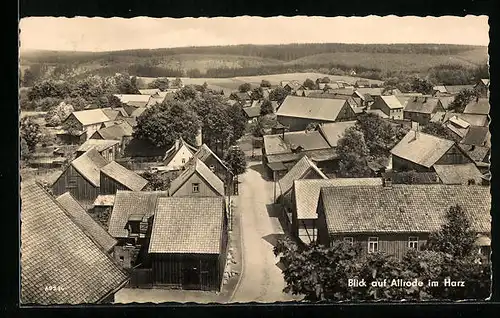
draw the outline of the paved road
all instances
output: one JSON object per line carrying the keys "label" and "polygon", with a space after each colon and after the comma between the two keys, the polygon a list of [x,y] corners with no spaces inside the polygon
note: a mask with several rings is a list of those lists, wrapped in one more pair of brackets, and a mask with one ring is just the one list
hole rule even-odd
{"label": "paved road", "polygon": [[239,195],[236,199],[238,213],[240,213],[243,251],[243,269],[240,283],[231,302],[268,302],[297,300],[301,298],[281,292],[285,286],[281,270],[277,265],[278,260],[273,253],[273,243],[279,235],[284,233],[277,217],[270,217],[267,206],[273,202],[273,182],[265,181],[257,170],[261,170],[261,163],[252,162],[244,175],[240,176],[240,183]]}

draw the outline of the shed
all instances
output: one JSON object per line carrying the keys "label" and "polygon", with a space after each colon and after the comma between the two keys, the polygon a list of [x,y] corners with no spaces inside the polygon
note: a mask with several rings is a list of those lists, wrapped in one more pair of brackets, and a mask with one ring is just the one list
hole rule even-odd
{"label": "shed", "polygon": [[301,179],[329,179],[308,157],[304,156],[288,171],[286,175],[281,178],[278,183],[281,191],[281,195],[282,199],[288,195],[291,190],[293,186],[293,181]]}
{"label": "shed", "polygon": [[478,169],[474,163],[466,163],[468,164],[446,165],[435,165],[434,169],[442,183],[453,185],[451,184],[472,185],[470,184],[480,185],[482,182],[482,173]]}
{"label": "shed", "polygon": [[77,157],[81,155],[89,150],[93,148],[97,150],[101,156],[103,156],[106,160],[111,161],[115,160],[119,156],[120,148],[120,141],[116,140],[90,139],[86,141],[77,149],[76,154]]}
{"label": "shed", "polygon": [[129,170],[116,162],[113,161],[101,168],[100,173],[100,194],[105,194],[114,195],[117,190],[141,191],[147,185],[148,181],[133,171]]}

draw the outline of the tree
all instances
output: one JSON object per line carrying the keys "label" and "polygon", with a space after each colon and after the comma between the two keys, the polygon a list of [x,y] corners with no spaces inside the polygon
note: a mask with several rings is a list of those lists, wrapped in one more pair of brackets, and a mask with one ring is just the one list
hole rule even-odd
{"label": "tree", "polygon": [[183,82],[182,81],[178,76],[171,84],[172,87],[175,88],[180,88],[183,86]]}
{"label": "tree", "polygon": [[147,109],[142,115],[137,118],[137,125],[135,128],[134,135],[136,138],[149,140],[158,147],[167,147],[171,145],[180,137],[190,143],[194,143],[195,137],[200,127],[200,123],[198,115],[188,107],[185,102],[174,100],[170,100],[165,103],[155,105]]}
{"label": "tree", "polygon": [[312,122],[307,125],[305,130],[308,131],[313,131],[317,129],[320,124],[317,122]]}
{"label": "tree", "polygon": [[48,111],[45,117],[48,126],[52,126],[53,127],[58,126],[74,111],[75,111],[72,105],[68,104],[67,104],[63,101],[57,106]]}
{"label": "tree", "polygon": [[342,177],[370,177],[371,171],[368,166],[367,161],[369,155],[369,151],[362,133],[353,127],[351,127],[344,132],[343,137],[339,139],[337,146],[337,152],[339,160],[339,167],[338,174]]}
{"label": "tree", "polygon": [[32,71],[29,68],[24,71],[23,77],[21,82],[21,86],[25,87],[29,87],[33,85],[36,79],[35,76]]}
{"label": "tree", "polygon": [[434,122],[429,122],[429,123],[422,127],[422,132],[428,134],[438,137],[450,140],[454,140],[456,138],[451,131],[440,123]]}
{"label": "tree", "polygon": [[27,143],[25,139],[21,137],[20,142],[20,156],[22,160],[26,160],[29,159],[31,153]]}
{"label": "tree", "polygon": [[471,228],[471,223],[464,210],[459,204],[455,206],[451,206],[446,213],[446,220],[439,231],[431,234],[426,245],[428,249],[441,252],[452,255],[453,257],[462,258],[469,256],[474,249],[475,235]]}
{"label": "tree", "polygon": [[272,101],[276,101],[280,106],[282,103],[285,99],[290,93],[288,90],[280,86],[278,86],[270,92],[269,97],[270,100]]}
{"label": "tree", "polygon": [[303,86],[308,89],[313,90],[317,88],[317,86],[315,82],[308,78],[304,81]]}
{"label": "tree", "polygon": [[263,91],[261,87],[256,87],[258,88],[254,88],[251,93],[251,99],[254,100],[261,100],[263,97]]}
{"label": "tree", "polygon": [[145,171],[145,172],[141,174],[142,177],[148,181],[148,183],[145,190],[148,191],[166,191],[170,188],[171,180],[175,178],[177,176],[168,175],[165,173]]}
{"label": "tree", "polygon": [[471,102],[475,99],[479,97],[478,92],[474,90],[466,89],[464,89],[457,94],[452,102],[450,103],[449,108],[455,111],[456,112],[463,113],[464,110],[467,104]]}
{"label": "tree", "polygon": [[169,87],[169,82],[168,78],[164,77],[160,77],[162,78],[157,78],[148,84],[148,88],[151,89],[160,89],[161,92],[166,91]]}
{"label": "tree", "polygon": [[395,130],[392,125],[376,114],[370,113],[366,113],[359,116],[356,125],[357,129],[362,132],[371,156],[376,157],[388,157],[390,151],[399,141]]}
{"label": "tree", "polygon": [[247,121],[243,113],[243,109],[239,103],[235,103],[227,108],[227,115],[229,119],[229,123],[232,128],[232,134],[230,142],[231,146],[239,139],[244,135],[245,130]]}
{"label": "tree", "polygon": [[242,83],[244,84],[239,85],[238,90],[239,92],[243,92],[243,93],[247,92],[251,90],[251,84],[247,83]]}
{"label": "tree", "polygon": [[27,145],[30,152],[34,151],[37,144],[42,138],[42,134],[41,127],[34,120],[29,117],[26,117],[21,120],[20,127],[21,138],[24,139]]}
{"label": "tree", "polygon": [[117,90],[119,94],[138,94],[140,93],[138,89],[136,84],[135,77],[131,77],[127,74],[118,74],[114,76],[115,85]]}
{"label": "tree", "polygon": [[246,160],[244,152],[239,148],[234,146],[228,150],[228,151],[224,159],[232,173],[236,176],[242,174],[246,171]]}
{"label": "tree", "polygon": [[271,101],[268,100],[268,99],[264,99],[260,107],[260,115],[265,116],[263,115],[271,114],[274,112]]}
{"label": "tree", "polygon": [[197,91],[193,85],[187,85],[181,88],[175,93],[174,98],[181,101],[187,101],[185,100],[195,99],[197,96]]}
{"label": "tree", "polygon": [[264,78],[261,82],[260,87],[264,87],[269,88],[271,87],[271,83],[267,80],[264,80]]}
{"label": "tree", "polygon": [[417,77],[414,77],[411,83],[411,89],[416,92],[424,94],[431,94],[433,89],[433,84],[425,79],[421,79]]}

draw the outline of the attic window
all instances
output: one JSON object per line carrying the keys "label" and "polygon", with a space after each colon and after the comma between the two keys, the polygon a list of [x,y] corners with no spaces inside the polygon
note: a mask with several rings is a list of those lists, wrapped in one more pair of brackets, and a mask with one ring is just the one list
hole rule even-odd
{"label": "attic window", "polygon": [[210,167],[209,167],[212,172],[216,171],[215,170],[215,169],[214,165],[210,165]]}
{"label": "attic window", "polygon": [[192,192],[195,193],[199,193],[199,183],[193,183],[192,186]]}
{"label": "attic window", "polygon": [[182,164],[185,164],[186,163],[186,159],[184,158],[182,158]]}

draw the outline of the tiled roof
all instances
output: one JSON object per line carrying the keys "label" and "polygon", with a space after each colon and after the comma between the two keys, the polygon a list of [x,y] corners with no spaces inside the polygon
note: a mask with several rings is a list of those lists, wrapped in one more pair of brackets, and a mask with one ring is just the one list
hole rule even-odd
{"label": "tiled roof", "polygon": [[81,124],[85,126],[100,123],[106,122],[112,120],[100,109],[90,109],[92,110],[88,110],[76,111],[72,113],[72,114]]}
{"label": "tiled roof", "polygon": [[336,147],[339,139],[341,138],[346,129],[350,128],[355,126],[356,122],[354,121],[348,121],[344,122],[340,122],[330,123],[320,125],[319,131],[324,137],[327,141],[331,147]]}
{"label": "tiled roof", "polygon": [[273,154],[291,153],[294,146],[296,147],[301,146],[305,150],[313,150],[330,148],[330,146],[325,138],[321,134],[319,131],[299,131],[295,132],[286,132],[283,139],[281,134],[269,135],[264,135],[264,144],[266,155]]}
{"label": "tiled roof", "polygon": [[490,146],[491,142],[490,141],[490,136],[489,127],[477,126],[470,126],[465,136],[461,142],[462,143],[467,145],[484,146]]}
{"label": "tiled roof", "polygon": [[270,163],[283,162],[287,162],[299,160],[301,158],[306,155],[314,162],[318,162],[332,160],[337,158],[338,156],[334,148],[329,148],[325,149],[322,149],[305,151],[294,153],[291,152],[271,155],[267,155],[267,161]]}
{"label": "tiled roof", "polygon": [[198,173],[216,192],[222,196],[224,195],[224,185],[223,181],[208,168],[202,161],[195,157],[193,157],[193,160],[179,176],[171,182],[169,192],[171,196],[175,194],[177,190],[189,180],[193,174]]}
{"label": "tiled roof", "polygon": [[108,231],[111,236],[117,238],[128,238],[128,230],[125,228],[127,224],[129,216],[139,214],[148,217],[152,216],[154,214],[157,198],[161,196],[167,196],[167,193],[158,191],[151,192],[141,191],[123,191],[119,190],[116,194],[113,208],[109,220]]}
{"label": "tiled roof", "polygon": [[72,196],[69,191],[57,197],[56,201],[62,206],[73,221],[83,229],[85,233],[89,235],[91,239],[103,249],[103,251],[108,252],[117,244],[117,241],[109,235],[107,231],[92,218],[84,209]]}
{"label": "tiled roof", "polygon": [[447,92],[451,94],[456,94],[465,89],[472,90],[474,89],[474,85],[446,85],[445,87]]}
{"label": "tiled roof", "polygon": [[75,159],[71,163],[74,169],[76,169],[82,176],[96,187],[100,186],[100,169],[109,163],[104,157],[102,157],[96,149],[92,148]]}
{"label": "tiled roof", "polygon": [[222,159],[220,159],[206,144],[202,144],[202,146],[194,153],[193,157],[195,157],[202,161],[204,163],[211,157],[215,158],[221,165],[221,166],[225,168],[225,170],[229,171],[229,169]]}
{"label": "tiled roof", "polygon": [[441,93],[447,93],[446,87],[443,85],[438,85],[440,86],[435,86],[434,85],[433,90],[437,91]]}
{"label": "tiled roof", "polygon": [[381,100],[386,104],[388,108],[392,109],[396,109],[403,108],[403,105],[397,97],[393,95],[389,95],[387,96],[380,96]]}
{"label": "tiled roof", "polygon": [[474,163],[469,163],[467,164],[445,165],[435,165],[434,169],[441,181],[445,184],[458,184],[467,185],[469,180],[474,180],[476,184],[480,184],[482,180],[482,175]]}
{"label": "tiled roof", "polygon": [[350,233],[401,233],[416,232],[427,233],[439,230],[445,219],[445,214],[451,206],[458,204],[464,209],[470,218],[472,229],[476,231],[489,233],[491,229],[491,222],[490,211],[491,197],[489,188],[482,186],[438,185],[402,185],[398,184],[390,187],[358,186],[337,187],[321,188],[321,197],[329,233],[333,234]]}
{"label": "tiled roof", "polygon": [[487,126],[488,124],[488,116],[486,115],[476,114],[454,113],[450,112],[446,112],[443,119],[443,122],[446,122],[451,118],[455,116],[467,122],[471,125],[474,126]]}
{"label": "tiled roof", "polygon": [[289,192],[292,188],[294,180],[298,180],[303,178],[309,171],[315,171],[317,179],[329,179],[307,156],[303,156],[287,173],[286,175],[282,177],[279,181],[280,190],[283,195]]}
{"label": "tiled roof", "polygon": [[409,112],[424,113],[429,114],[433,113],[437,106],[438,106],[439,100],[438,98],[420,97],[416,97],[414,98],[410,98],[404,108],[404,112]]}
{"label": "tiled roof", "polygon": [[338,115],[346,103],[346,101],[342,99],[329,99],[319,98],[301,97],[288,95],[283,102],[277,111],[277,115],[280,116],[306,118],[328,121],[336,121]]}
{"label": "tiled roof", "polygon": [[166,198],[159,198],[157,203],[149,248],[148,253],[173,253],[216,254],[220,253],[222,235],[224,218],[224,199],[219,197],[170,197]]}
{"label": "tiled roof", "polygon": [[469,157],[476,162],[483,162],[490,152],[490,148],[481,146],[473,146],[462,144],[458,144],[459,147],[468,154]]}
{"label": "tiled roof", "polygon": [[139,91],[141,95],[152,95],[157,93],[160,92],[160,89],[156,88],[157,89],[140,89]]}
{"label": "tiled roof", "polygon": [[99,152],[101,152],[114,146],[120,143],[119,142],[118,140],[113,140],[93,139],[89,139],[83,143],[77,150],[77,152],[85,152],[93,148],[97,150]]}
{"label": "tiled roof", "polygon": [[140,191],[147,185],[148,181],[133,171],[129,170],[116,162],[113,161],[101,168],[101,173],[111,178],[133,191]]}
{"label": "tiled roof", "polygon": [[146,109],[146,107],[139,107],[137,108],[133,111],[132,112],[130,115],[132,117],[138,117],[143,114]]}
{"label": "tiled roof", "polygon": [[321,187],[334,187],[353,186],[357,185],[362,186],[382,186],[382,178],[337,178],[333,179],[303,179],[294,181],[294,193],[296,205],[297,219],[317,219],[317,208]]}
{"label": "tiled roof", "polygon": [[115,195],[98,195],[93,204],[95,206],[112,206],[114,205]]}
{"label": "tiled roof", "polygon": [[420,132],[410,130],[403,138],[391,151],[392,154],[412,162],[428,168],[432,166],[437,161],[454,145],[453,141],[437,137]]}
{"label": "tiled roof", "polygon": [[382,94],[383,88],[377,88],[359,87],[361,88],[356,88],[356,91],[364,95],[367,94],[371,96],[371,97],[376,96],[381,96]]}
{"label": "tiled roof", "polygon": [[[100,301],[104,297],[120,288],[127,281],[127,276],[114,262],[111,257],[102,251],[78,225],[73,222],[61,205],[37,184],[33,183],[22,183],[21,188],[21,197],[22,201],[21,214],[21,303],[41,305],[95,303]],[[56,286],[63,291],[45,291],[47,286]]]}
{"label": "tiled roof", "polygon": [[106,140],[120,140],[125,136],[132,136],[133,130],[132,126],[129,123],[125,121],[125,122],[118,123],[111,126],[99,129],[96,133]]}
{"label": "tiled roof", "polygon": [[475,100],[466,105],[464,112],[466,114],[473,114],[488,115],[490,110],[489,98],[481,98],[477,101]]}

